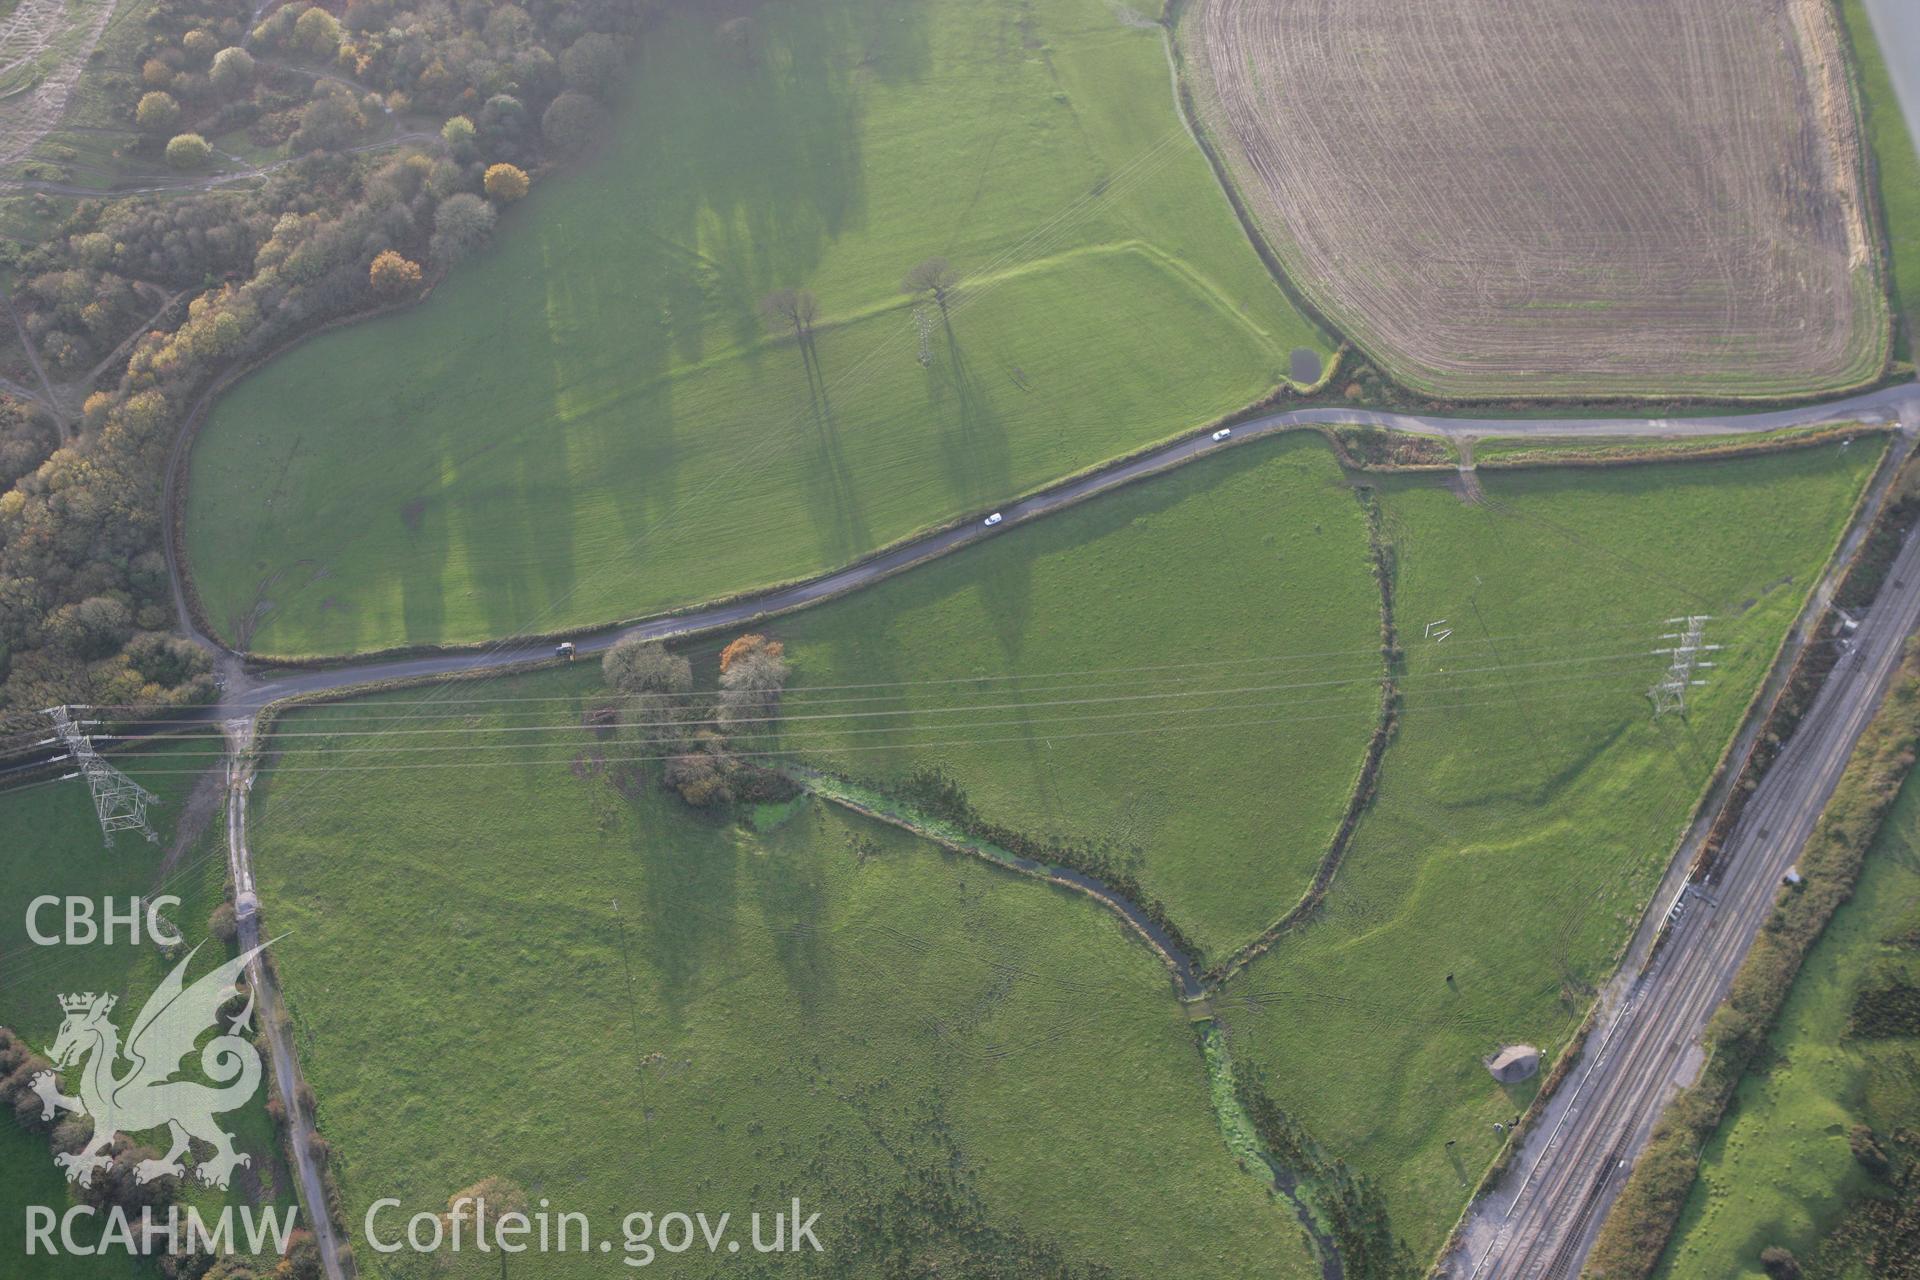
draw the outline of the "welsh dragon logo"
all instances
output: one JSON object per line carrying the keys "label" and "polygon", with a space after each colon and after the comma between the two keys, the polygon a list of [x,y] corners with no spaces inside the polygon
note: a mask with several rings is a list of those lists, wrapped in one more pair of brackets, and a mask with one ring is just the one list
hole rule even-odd
{"label": "welsh dragon logo", "polygon": [[252,1163],[249,1155],[237,1152],[214,1116],[245,1104],[257,1090],[263,1072],[259,1053],[244,1034],[252,1021],[253,1001],[229,1021],[228,1031],[209,1040],[199,1054],[200,1068],[212,1085],[178,1077],[201,1037],[219,1024],[221,1007],[236,994],[236,980],[263,943],[187,986],[184,975],[199,947],[174,967],[141,1009],[123,1043],[110,1016],[117,997],[92,992],[59,997],[66,1016],[48,1057],[60,1070],[81,1063],[77,1098],[59,1092],[59,1077],[50,1070],[35,1075],[31,1086],[42,1100],[42,1119],[51,1120],[59,1109],[92,1116],[93,1137],[80,1152],[54,1156],[69,1181],[88,1186],[95,1171],[111,1163],[109,1152],[116,1136],[166,1126],[171,1145],[163,1158],[140,1161],[134,1168],[137,1182],[184,1174],[182,1159],[194,1139],[214,1147],[214,1156],[197,1164],[194,1173],[208,1187],[227,1188],[233,1169]]}

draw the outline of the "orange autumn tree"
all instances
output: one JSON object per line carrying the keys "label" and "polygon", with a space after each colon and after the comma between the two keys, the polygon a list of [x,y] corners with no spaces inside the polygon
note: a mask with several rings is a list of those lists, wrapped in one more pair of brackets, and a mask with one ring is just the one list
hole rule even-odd
{"label": "orange autumn tree", "polygon": [[380,293],[391,296],[399,295],[419,286],[422,280],[422,269],[418,264],[409,260],[392,250],[386,250],[377,255],[372,262],[368,273],[372,287]]}
{"label": "orange autumn tree", "polygon": [[497,162],[486,170],[483,179],[483,189],[488,196],[504,204],[518,200],[527,194],[530,184],[527,174],[515,165]]}
{"label": "orange autumn tree", "polygon": [[776,660],[784,656],[784,644],[759,633],[742,634],[722,650],[719,659],[720,672],[724,674],[738,661],[750,655],[758,654]]}

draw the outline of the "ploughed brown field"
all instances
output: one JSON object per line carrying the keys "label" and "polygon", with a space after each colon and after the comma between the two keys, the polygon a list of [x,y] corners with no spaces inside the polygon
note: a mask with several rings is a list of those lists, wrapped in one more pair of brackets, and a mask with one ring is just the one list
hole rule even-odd
{"label": "ploughed brown field", "polygon": [[1266,239],[1305,296],[1404,384],[1437,395],[1694,393],[1733,396],[1824,392],[1876,378],[1887,360],[1890,326],[1842,34],[1826,0],[1191,0],[1179,32],[1198,116]]}

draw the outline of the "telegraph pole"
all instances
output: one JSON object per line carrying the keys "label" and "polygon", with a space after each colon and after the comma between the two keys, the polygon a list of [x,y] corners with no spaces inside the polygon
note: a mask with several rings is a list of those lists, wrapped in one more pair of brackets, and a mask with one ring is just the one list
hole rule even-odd
{"label": "telegraph pole", "polygon": [[140,830],[149,842],[158,843],[158,836],[147,820],[146,805],[159,799],[100,757],[92,746],[89,738],[80,731],[83,723],[71,720],[66,706],[44,710],[67,752],[88,783],[106,846],[113,847],[113,833],[122,830]]}

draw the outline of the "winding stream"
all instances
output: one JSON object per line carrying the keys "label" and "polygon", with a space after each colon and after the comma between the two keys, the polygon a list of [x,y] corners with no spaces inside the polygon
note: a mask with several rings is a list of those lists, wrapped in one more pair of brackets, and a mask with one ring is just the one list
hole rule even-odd
{"label": "winding stream", "polygon": [[1204,999],[1220,982],[1200,974],[1190,957],[1128,897],[1091,875],[1024,857],[967,835],[951,825],[908,810],[879,793],[818,771],[794,768],[786,772],[817,798],[908,831],[953,851],[984,860],[994,866],[1092,897],[1128,924],[1169,969],[1183,1006],[1206,1013],[1195,1017],[1213,1110],[1226,1146],[1248,1172],[1266,1182],[1288,1203],[1310,1243],[1323,1280],[1344,1280],[1344,1269],[1337,1242],[1322,1222],[1296,1172],[1283,1166],[1261,1144],[1234,1090],[1232,1062],[1227,1041]]}

